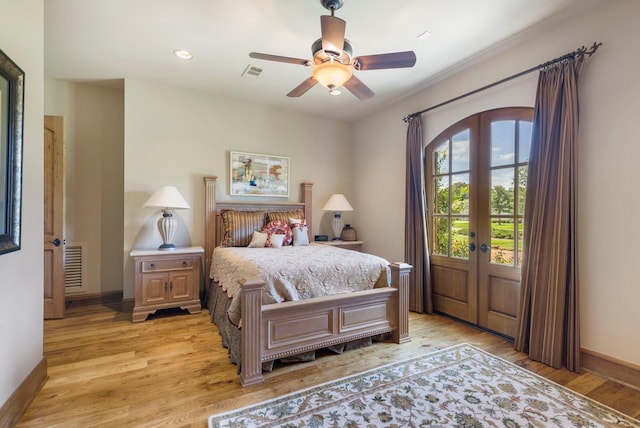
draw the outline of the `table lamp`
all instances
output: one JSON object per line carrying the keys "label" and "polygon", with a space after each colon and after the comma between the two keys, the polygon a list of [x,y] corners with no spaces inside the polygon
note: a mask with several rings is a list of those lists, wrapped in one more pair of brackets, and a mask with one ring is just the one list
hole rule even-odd
{"label": "table lamp", "polygon": [[162,209],[163,215],[158,221],[157,225],[163,241],[163,244],[159,246],[158,250],[174,250],[176,247],[172,242],[177,226],[177,221],[173,216],[173,209],[190,209],[189,205],[182,196],[175,186],[164,186],[158,190],[145,202],[144,207],[153,207]]}
{"label": "table lamp", "polygon": [[325,211],[334,211],[334,216],[331,225],[334,236],[333,240],[340,240],[340,236],[344,225],[341,216],[341,212],[346,211],[353,211],[352,207],[346,198],[343,194],[333,194],[327,202],[322,209]]}

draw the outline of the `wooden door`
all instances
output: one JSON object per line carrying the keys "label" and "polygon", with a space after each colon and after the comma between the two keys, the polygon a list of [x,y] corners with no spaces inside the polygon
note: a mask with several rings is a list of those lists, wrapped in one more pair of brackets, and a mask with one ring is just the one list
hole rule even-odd
{"label": "wooden door", "polygon": [[64,240],[63,226],[64,176],[64,157],[63,118],[58,116],[45,116],[44,121],[44,315],[44,319],[63,318],[65,309],[64,274],[63,262]]}
{"label": "wooden door", "polygon": [[493,110],[482,113],[480,118],[479,163],[479,186],[481,190],[479,199],[478,244],[477,258],[478,262],[479,317],[478,325],[513,338],[516,333],[520,291],[520,278],[522,258],[523,226],[526,184],[533,117],[533,108],[510,108]]}
{"label": "wooden door", "polygon": [[427,147],[425,158],[428,164],[426,170],[427,194],[431,196],[428,200],[432,282],[432,294],[434,309],[474,324],[478,321],[477,263],[474,252],[470,251],[471,239],[475,238],[477,211],[475,192],[477,155],[476,147],[472,144],[477,140],[478,116],[473,116],[459,122],[447,129]]}
{"label": "wooden door", "polygon": [[427,146],[425,153],[428,203],[433,300],[435,310],[510,337],[515,335],[520,287],[520,267],[522,260],[523,217],[527,167],[533,115],[532,108],[504,108],[477,114],[460,121],[443,132]]}

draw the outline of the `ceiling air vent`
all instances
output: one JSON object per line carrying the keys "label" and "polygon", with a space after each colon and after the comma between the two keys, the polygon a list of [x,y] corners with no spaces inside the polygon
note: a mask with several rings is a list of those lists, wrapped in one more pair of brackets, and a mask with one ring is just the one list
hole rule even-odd
{"label": "ceiling air vent", "polygon": [[257,67],[249,65],[244,69],[244,70],[241,75],[243,77],[257,78],[261,73],[264,69]]}

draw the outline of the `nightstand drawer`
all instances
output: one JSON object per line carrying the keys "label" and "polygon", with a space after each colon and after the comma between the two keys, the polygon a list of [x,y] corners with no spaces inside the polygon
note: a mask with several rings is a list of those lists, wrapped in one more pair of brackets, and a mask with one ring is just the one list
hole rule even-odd
{"label": "nightstand drawer", "polygon": [[194,258],[180,258],[182,259],[164,260],[142,261],[142,272],[144,273],[170,270],[185,269],[192,269],[194,262]]}

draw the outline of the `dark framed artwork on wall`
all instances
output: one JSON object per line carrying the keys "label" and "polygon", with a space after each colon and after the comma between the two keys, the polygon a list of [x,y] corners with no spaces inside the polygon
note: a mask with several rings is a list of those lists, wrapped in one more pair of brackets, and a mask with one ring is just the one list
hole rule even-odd
{"label": "dark framed artwork on wall", "polygon": [[22,171],[24,93],[24,72],[0,49],[0,254],[19,250],[21,241]]}

